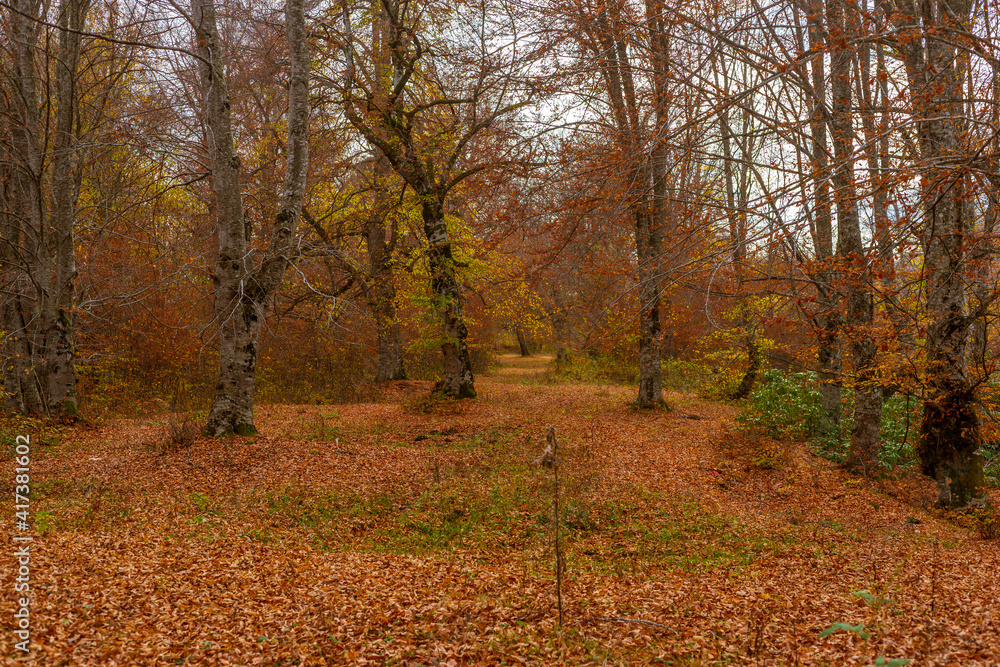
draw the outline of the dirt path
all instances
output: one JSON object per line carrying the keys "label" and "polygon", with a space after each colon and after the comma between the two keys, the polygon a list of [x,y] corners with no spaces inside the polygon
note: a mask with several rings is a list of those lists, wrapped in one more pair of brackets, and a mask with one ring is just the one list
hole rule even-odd
{"label": "dirt path", "polygon": [[504,354],[497,357],[498,367],[494,375],[495,380],[515,378],[519,380],[528,379],[538,379],[544,376],[554,358],[550,355],[536,355],[528,357],[523,357],[518,354]]}
{"label": "dirt path", "polygon": [[[34,664],[115,665],[142,664],[636,664],[640,663],[872,665],[876,657],[915,659],[915,664],[998,664],[1000,655],[994,593],[1000,585],[997,546],[940,519],[922,507],[933,490],[921,479],[862,483],[796,445],[756,441],[732,432],[734,408],[679,394],[667,396],[675,411],[634,412],[632,387],[541,384],[549,358],[509,356],[494,377],[478,378],[479,399],[448,404],[423,398],[431,383],[409,382],[386,388],[383,403],[324,406],[264,406],[258,414],[262,437],[198,441],[186,450],[157,453],[167,426],[155,420],[123,421],[97,431],[82,431],[40,451],[32,467],[36,537],[32,550]],[[547,424],[555,425],[562,447],[562,522],[566,545],[565,629],[555,628],[549,473],[534,465]],[[833,623],[865,624],[858,632],[842,631],[819,638]],[[0,636],[0,655],[15,659],[9,633]],[[13,587],[11,569],[4,567],[0,586]],[[13,614],[12,600],[4,596],[0,614]],[[10,461],[3,463],[4,480],[14,473]]]}

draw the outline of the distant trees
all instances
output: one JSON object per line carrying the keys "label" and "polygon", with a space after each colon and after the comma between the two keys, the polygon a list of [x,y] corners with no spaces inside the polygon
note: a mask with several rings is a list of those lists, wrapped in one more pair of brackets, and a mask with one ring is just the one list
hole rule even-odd
{"label": "distant trees", "polygon": [[[982,446],[991,442],[995,408],[988,399],[996,366],[996,253],[1000,86],[995,3],[960,0],[802,0],[774,5],[671,4],[653,0],[553,0],[545,5],[395,0],[317,5],[307,17],[304,0],[286,1],[283,39],[269,18],[274,9],[219,0],[190,0],[190,4],[12,0],[3,18],[0,108],[0,346],[5,408],[28,414],[74,415],[80,395],[122,379],[115,369],[144,365],[175,373],[192,359],[217,361],[207,430],[214,435],[251,432],[262,340],[278,340],[301,359],[351,351],[352,377],[383,381],[422,376],[420,350],[441,350],[440,392],[459,399],[476,397],[472,355],[501,333],[524,354],[537,337],[548,336],[562,367],[575,347],[615,355],[622,377],[638,377],[636,408],[664,406],[664,359],[677,356],[725,379],[712,390],[737,400],[751,392],[769,353],[817,372],[829,438],[852,424],[846,467],[869,476],[879,469],[883,400],[902,392],[924,406],[918,451],[923,471],[938,481],[942,506],[983,503]],[[175,30],[179,14],[190,20],[191,33]],[[310,139],[321,164],[309,173]],[[76,366],[87,371],[78,391]]]}

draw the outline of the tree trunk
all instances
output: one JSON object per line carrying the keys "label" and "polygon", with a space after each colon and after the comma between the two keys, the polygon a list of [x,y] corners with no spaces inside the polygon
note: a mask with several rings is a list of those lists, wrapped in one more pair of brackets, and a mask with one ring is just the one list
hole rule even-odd
{"label": "tree trunk", "polygon": [[[14,93],[5,99],[12,166],[2,233],[5,244],[3,263],[7,286],[2,306],[3,326],[9,332],[4,346],[10,355],[3,364],[7,408],[23,413],[76,416],[77,408],[73,334],[73,309],[75,270],[74,223],[77,191],[76,120],[76,83],[81,31],[89,5],[88,0],[64,0],[59,7],[60,41],[55,61],[54,94],[42,104],[40,85],[38,45],[42,24],[36,19],[43,6],[35,0],[23,0],[14,4],[8,23],[12,55],[10,77]],[[49,108],[55,111],[51,153],[46,149]]]}
{"label": "tree trunk", "polygon": [[[661,338],[661,261],[662,239],[666,226],[668,207],[674,202],[668,196],[668,145],[665,141],[669,125],[667,84],[667,72],[669,64],[669,42],[663,16],[663,9],[659,0],[649,0],[646,4],[646,22],[650,41],[655,117],[656,124],[651,139],[649,164],[638,170],[642,177],[638,184],[652,189],[649,193],[641,193],[639,202],[642,209],[634,212],[640,287],[639,387],[634,407],[644,409],[666,407],[662,391]],[[627,68],[623,73],[627,103],[634,130],[638,130],[635,113],[630,110],[635,105],[631,69],[622,50],[618,62]]]}
{"label": "tree trunk", "polygon": [[878,382],[875,345],[872,339],[873,302],[869,290],[871,275],[861,233],[854,168],[854,138],[852,106],[852,81],[851,68],[854,52],[853,39],[858,31],[858,12],[852,0],[827,0],[828,31],[837,38],[831,40],[831,131],[836,163],[832,176],[837,210],[838,232],[838,255],[841,277],[846,289],[846,329],[850,342],[855,378],[854,388],[855,410],[849,453],[845,465],[850,470],[870,477],[879,469],[879,438],[882,402],[882,392]]}
{"label": "tree trunk", "polygon": [[192,0],[192,18],[197,38],[204,121],[209,131],[208,147],[211,164],[219,251],[213,276],[216,318],[219,323],[219,353],[218,380],[206,427],[206,433],[213,436],[232,434],[249,435],[256,433],[253,411],[260,329],[266,306],[279,286],[292,253],[292,239],[302,208],[308,164],[308,92],[309,58],[302,0],[289,0],[286,4],[286,29],[291,63],[289,89],[286,170],[281,202],[267,252],[259,267],[253,268],[247,249],[250,240],[244,222],[239,172],[240,162],[234,147],[229,94],[224,74],[224,65],[213,0]]}
{"label": "tree trunk", "polygon": [[468,331],[465,321],[461,295],[461,288],[456,276],[455,265],[442,202],[433,192],[421,192],[423,225],[428,244],[428,260],[431,276],[431,283],[435,306],[442,324],[444,340],[442,347],[444,378],[435,385],[435,391],[454,398],[476,398],[476,392],[467,343]]}
{"label": "tree trunk", "polygon": [[662,369],[660,361],[660,327],[658,267],[656,263],[659,255],[658,235],[655,229],[656,225],[647,213],[635,213],[636,241],[639,259],[640,301],[639,313],[640,321],[639,356],[639,387],[634,407],[642,409],[661,407],[665,405],[662,393]]}
{"label": "tree trunk", "polygon": [[812,162],[815,204],[814,215],[814,237],[818,268],[813,274],[813,281],[816,286],[818,313],[815,318],[818,349],[817,356],[822,406],[828,431],[835,434],[840,434],[841,412],[841,378],[842,360],[838,334],[841,322],[836,291],[833,286],[837,275],[831,265],[833,257],[832,226],[832,214],[827,170],[828,164],[827,129],[823,111],[826,95],[824,52],[826,48],[822,2],[809,2],[808,29],[809,48],[817,52],[811,62],[812,89],[808,96],[811,108],[810,129],[812,141]]}
{"label": "tree trunk", "polygon": [[377,329],[378,357],[375,381],[406,380],[406,375],[403,357],[402,331],[398,320],[395,301],[396,293],[391,264],[392,250],[386,239],[386,232],[384,222],[381,216],[373,216],[368,222],[365,236],[369,258],[371,281],[369,304],[375,319]]}
{"label": "tree trunk", "polygon": [[[385,226],[388,208],[381,204],[391,198],[388,185],[392,167],[387,158],[378,147],[373,147],[374,156],[373,179],[376,212],[368,218],[365,234],[372,283],[368,300],[377,326],[378,357],[375,381],[405,380],[406,375],[403,357],[402,330],[397,318],[396,305],[396,288],[392,268],[392,258],[396,229],[393,223],[391,233],[387,235]],[[371,10],[375,20],[372,27],[372,52],[375,63],[375,104],[383,109],[387,105],[393,81],[393,76],[391,23],[387,8],[378,0],[372,0]]]}
{"label": "tree trunk", "polygon": [[3,302],[3,326],[8,333],[4,339],[3,375],[5,398],[5,409],[24,415],[37,416],[44,414],[44,407],[38,375],[31,361],[34,357],[29,332],[24,320],[22,300],[20,294],[16,293]]}
{"label": "tree trunk", "polygon": [[896,25],[897,41],[903,54],[920,145],[923,213],[924,275],[926,279],[926,311],[931,320],[926,333],[927,366],[925,379],[928,386],[917,451],[923,472],[938,481],[939,505],[949,508],[988,503],[981,451],[982,438],[975,409],[975,391],[967,376],[965,348],[970,321],[965,312],[965,238],[971,224],[970,182],[963,170],[952,167],[957,155],[969,155],[962,143],[965,129],[962,85],[965,63],[950,40],[938,36],[964,30],[971,16],[970,0],[930,0],[919,12],[912,0],[898,0],[896,10],[888,19]]}
{"label": "tree trunk", "polygon": [[522,357],[531,357],[532,355],[526,340],[523,332],[519,326],[516,330],[516,335],[519,347],[520,355]]}
{"label": "tree trunk", "polygon": [[[719,110],[720,130],[723,152],[723,168],[733,267],[737,305],[740,313],[739,326],[747,356],[747,368],[737,388],[730,397],[735,400],[746,398],[752,390],[761,366],[761,360],[757,342],[756,325],[753,321],[745,290],[745,266],[747,242],[747,224],[746,215],[749,184],[749,163],[752,158],[745,139],[737,144],[741,148],[742,166],[738,176],[734,171],[732,144],[734,139],[727,108]],[[730,96],[731,82],[728,71],[722,66],[722,88],[726,97]],[[743,137],[749,133],[751,118],[749,113],[745,113],[743,121]],[[718,87],[718,70],[715,75]]]}
{"label": "tree trunk", "polygon": [[72,176],[77,169],[75,125],[76,117],[76,74],[80,51],[80,35],[89,6],[89,0],[66,0],[60,9],[59,24],[61,29],[60,50],[62,56],[57,66],[56,83],[57,110],[55,148],[52,160],[52,206],[49,227],[54,258],[55,277],[42,314],[42,326],[45,343],[48,404],[50,414],[74,417],[78,414],[75,369],[74,319],[73,314],[76,271],[74,225],[77,195],[77,180]]}

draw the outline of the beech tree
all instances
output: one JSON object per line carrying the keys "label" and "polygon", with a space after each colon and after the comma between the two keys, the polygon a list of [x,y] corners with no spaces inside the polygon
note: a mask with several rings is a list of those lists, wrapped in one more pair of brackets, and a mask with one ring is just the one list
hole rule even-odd
{"label": "beech tree", "polygon": [[[967,256],[964,246],[967,235],[972,231],[971,178],[966,167],[972,154],[966,143],[967,119],[963,82],[968,75],[969,57],[960,44],[974,38],[967,31],[973,6],[966,0],[930,0],[918,7],[914,0],[895,0],[882,8],[893,31],[887,37],[901,55],[905,68],[911,112],[916,123],[917,163],[921,179],[921,241],[923,245],[923,276],[926,281],[926,309],[930,319],[926,334],[927,364],[927,395],[924,402],[918,452],[924,473],[937,480],[940,505],[951,508],[986,502],[979,419],[975,407],[975,389],[967,371],[965,351],[971,320],[965,308]],[[959,44],[952,35],[961,36]]]}
{"label": "beech tree", "polygon": [[[504,119],[530,102],[532,91],[516,81],[523,67],[514,48],[500,46],[493,52],[484,17],[482,33],[465,43],[447,42],[418,3],[394,0],[381,0],[370,23],[370,29],[381,36],[364,42],[377,48],[371,53],[355,35],[354,17],[345,3],[342,12],[343,29],[338,41],[345,60],[342,77],[328,82],[340,90],[345,115],[360,134],[389,164],[420,199],[422,229],[428,245],[426,252],[435,307],[442,326],[442,355],[444,376],[435,390],[455,398],[474,398],[476,393],[468,346],[462,287],[447,221],[448,198],[459,185],[481,171],[501,168],[513,160],[501,152],[511,150],[505,143],[512,137],[503,131]],[[455,13],[485,17],[485,8],[457,6]],[[476,158],[469,156],[473,147],[477,148]],[[450,61],[440,57],[445,53],[452,55]]]}
{"label": "beech tree", "polygon": [[[4,188],[0,221],[0,272],[3,276],[2,325],[5,330],[3,374],[7,408],[21,413],[76,417],[77,411],[75,364],[74,305],[76,271],[74,226],[81,173],[77,84],[82,32],[90,5],[89,0],[63,0],[58,7],[58,46],[53,52],[47,48],[45,4],[35,0],[19,0],[13,4],[7,20],[5,81],[3,100],[5,122],[3,149]],[[54,74],[54,90],[50,87],[48,71]]]}
{"label": "beech tree", "polygon": [[303,203],[308,165],[309,74],[309,47],[302,0],[288,0],[285,5],[285,22],[290,61],[288,98],[286,168],[280,204],[271,232],[268,246],[257,257],[245,219],[241,192],[240,161],[235,145],[230,99],[225,77],[225,60],[218,30],[214,0],[191,0],[191,20],[196,37],[203,120],[206,131],[205,142],[209,154],[215,205],[214,215],[219,248],[213,277],[215,310],[219,343],[218,380],[205,431],[214,437],[229,434],[249,435],[256,432],[253,416],[254,396],[261,327],[270,301],[279,288],[286,269],[294,257],[295,234]]}

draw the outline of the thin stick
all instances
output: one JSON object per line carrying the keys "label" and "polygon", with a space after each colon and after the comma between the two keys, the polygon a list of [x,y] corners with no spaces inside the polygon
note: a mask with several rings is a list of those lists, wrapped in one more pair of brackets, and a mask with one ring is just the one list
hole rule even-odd
{"label": "thin stick", "polygon": [[552,449],[554,463],[552,467],[554,479],[554,494],[553,498],[555,521],[555,540],[557,599],[559,625],[560,629],[563,624],[562,577],[563,563],[561,545],[559,501],[559,479],[558,441],[555,434],[555,427],[551,425],[548,427],[547,440]]}

